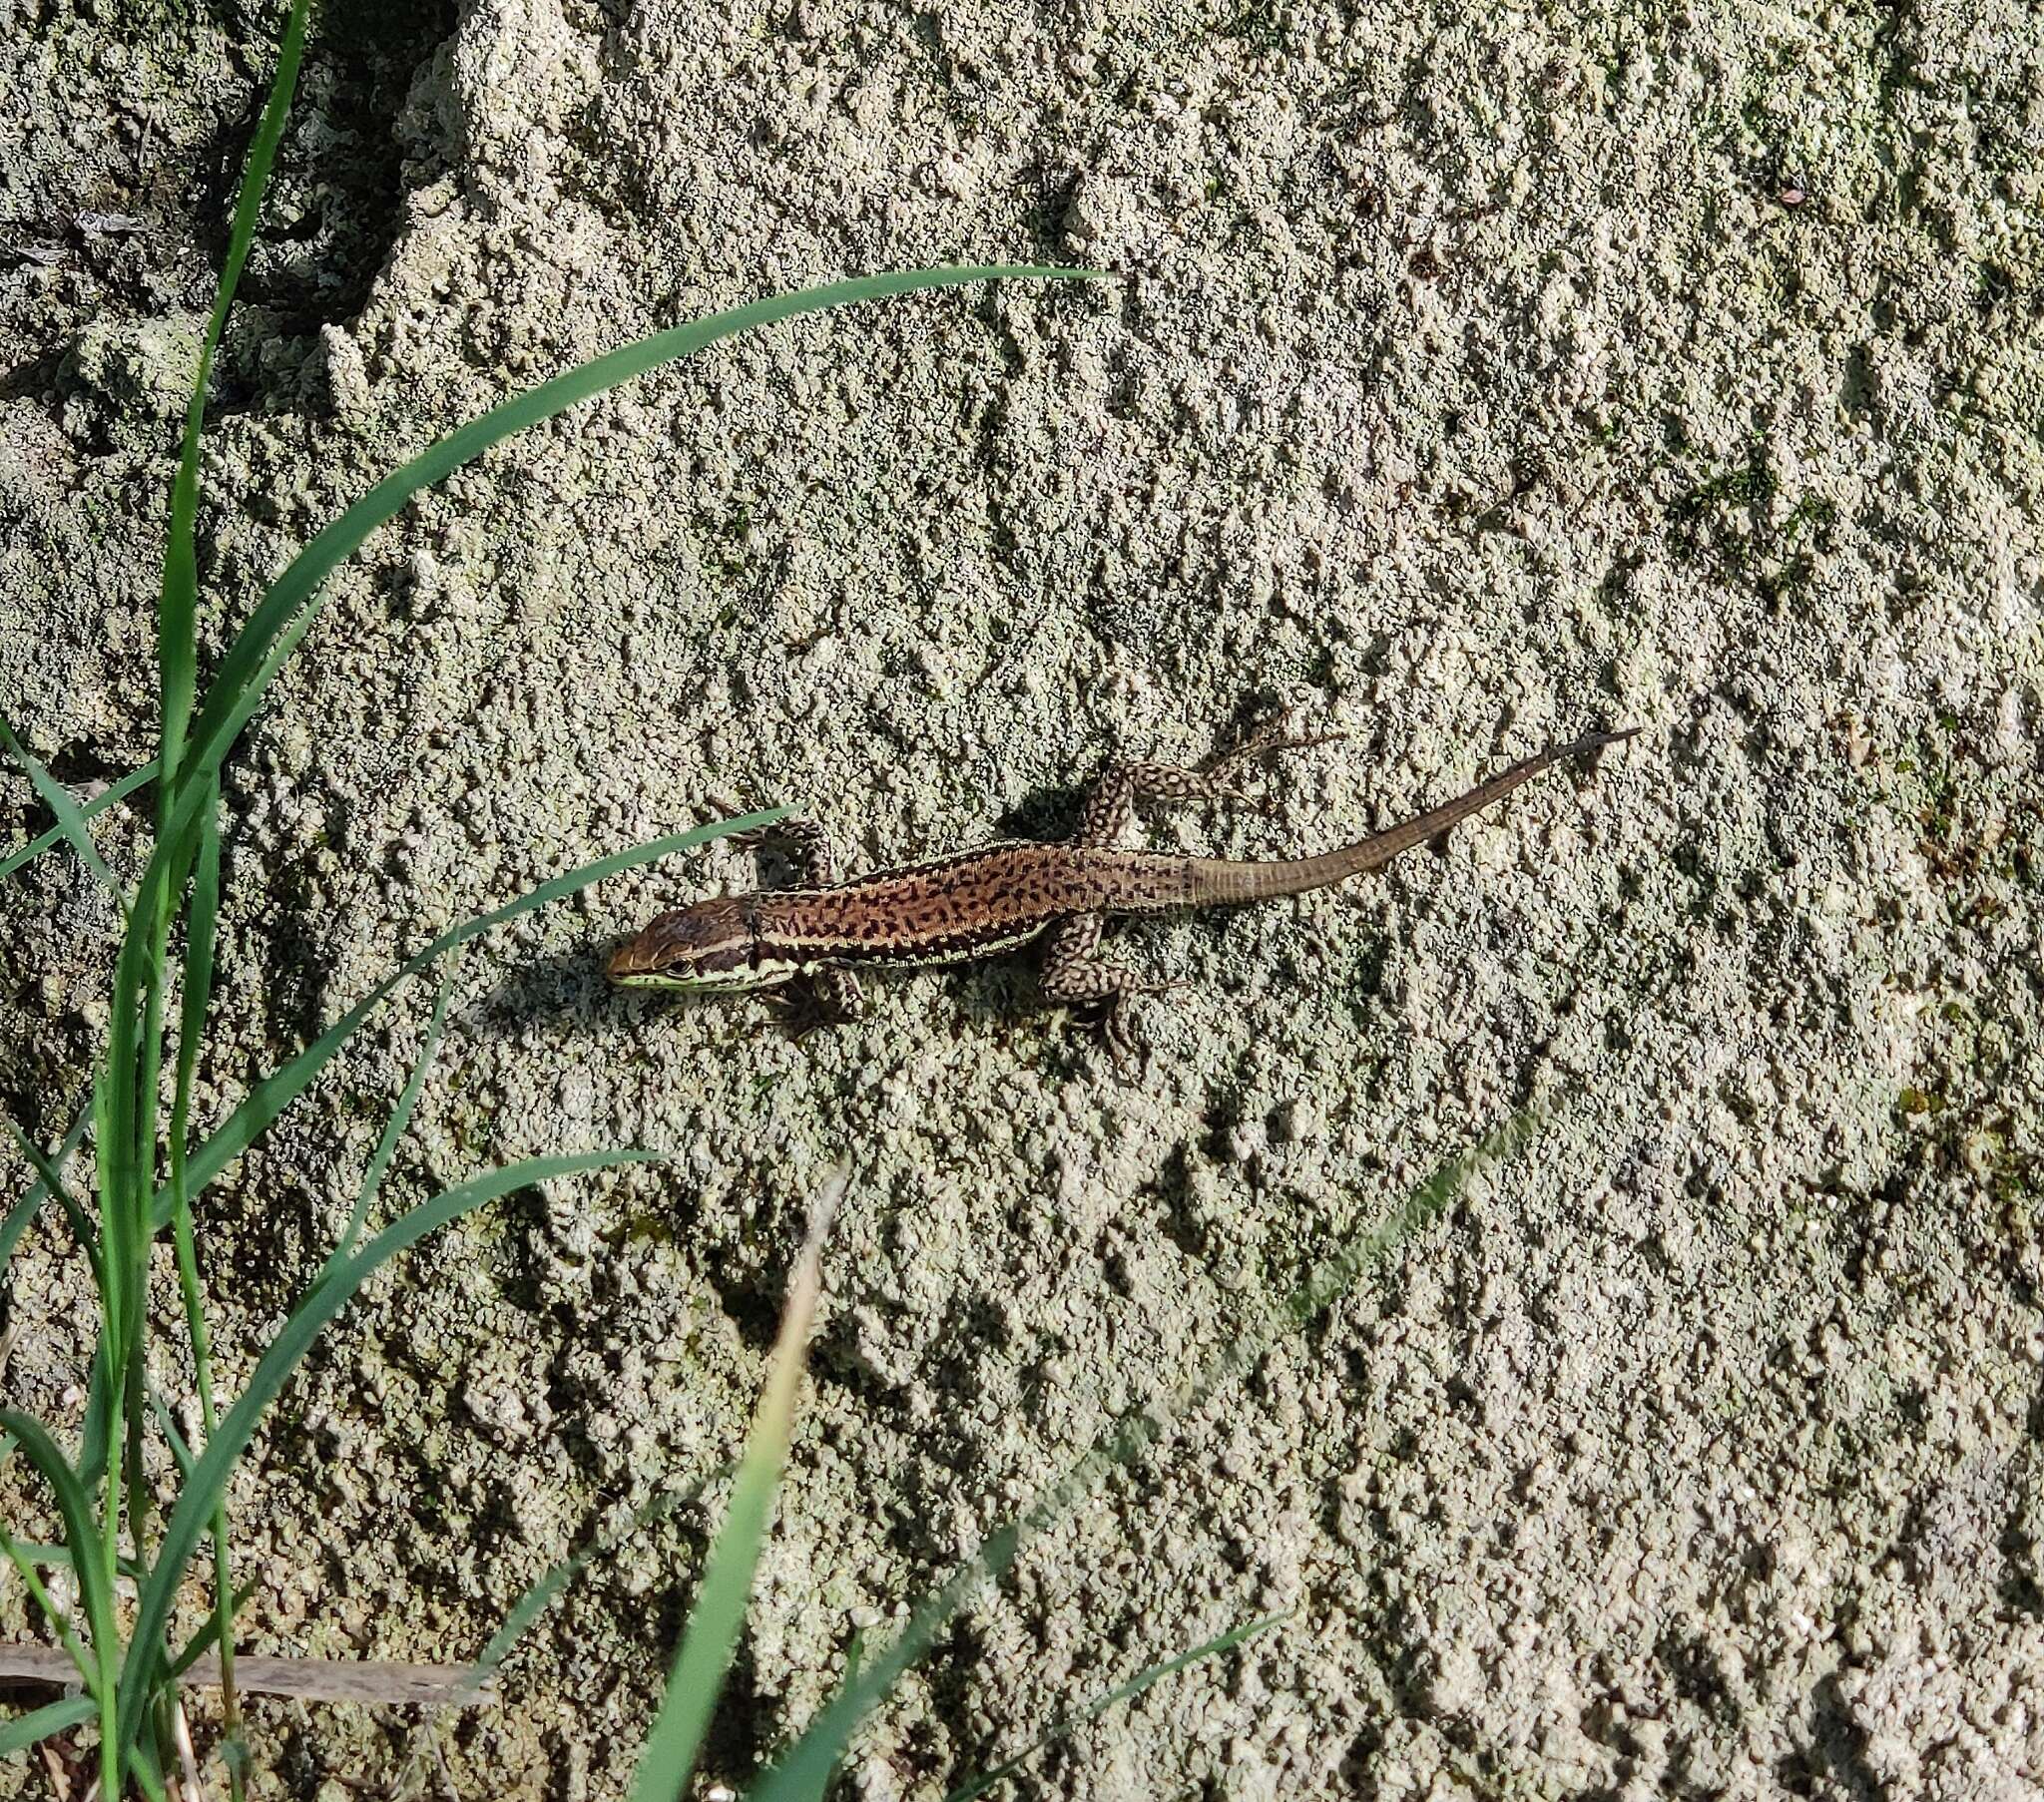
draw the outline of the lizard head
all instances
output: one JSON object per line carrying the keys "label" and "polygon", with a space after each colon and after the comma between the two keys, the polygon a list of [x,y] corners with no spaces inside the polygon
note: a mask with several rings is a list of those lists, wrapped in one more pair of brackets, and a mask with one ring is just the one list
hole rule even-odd
{"label": "lizard head", "polygon": [[738,899],[721,897],[664,913],[609,957],[606,974],[618,986],[693,991],[736,991],[767,987],[785,978],[783,973],[760,968],[757,937],[752,920]]}

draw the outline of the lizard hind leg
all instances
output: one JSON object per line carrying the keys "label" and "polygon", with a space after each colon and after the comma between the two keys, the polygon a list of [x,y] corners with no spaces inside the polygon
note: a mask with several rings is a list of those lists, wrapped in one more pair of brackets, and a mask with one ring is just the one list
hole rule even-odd
{"label": "lizard hind leg", "polygon": [[1111,1053],[1124,1069],[1135,1061],[1135,1048],[1128,1034],[1127,1003],[1135,997],[1162,993],[1184,986],[1176,982],[1147,980],[1098,956],[1104,921],[1100,914],[1082,914],[1062,921],[1048,933],[1040,982],[1041,993],[1048,1002],[1092,1011]]}
{"label": "lizard hind leg", "polygon": [[770,849],[778,853],[794,886],[801,888],[830,887],[836,880],[834,855],[825,829],[815,820],[792,817],[731,835],[731,843],[738,848],[758,852]]}
{"label": "lizard hind leg", "polygon": [[1143,801],[1202,802],[1226,799],[1249,801],[1253,798],[1241,787],[1240,778],[1249,765],[1262,758],[1285,750],[1301,749],[1339,740],[1346,734],[1292,735],[1288,713],[1282,711],[1233,750],[1197,769],[1150,762],[1110,765],[1088,793],[1075,842],[1091,846],[1110,846],[1126,835],[1134,822],[1137,804]]}

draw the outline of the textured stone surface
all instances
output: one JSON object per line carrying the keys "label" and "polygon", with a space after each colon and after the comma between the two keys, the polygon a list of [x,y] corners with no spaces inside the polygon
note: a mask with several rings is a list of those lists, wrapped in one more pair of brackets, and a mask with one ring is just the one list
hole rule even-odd
{"label": "textured stone surface", "polygon": [[[1362,832],[1556,736],[1612,721],[1648,731],[1353,893],[1124,934],[1122,956],[1191,986],[1142,1008],[1150,1066],[1133,1084],[1031,1001],[1025,968],[877,984],[861,1024],[792,1045],[737,1005],[667,1007],[602,991],[599,953],[673,897],[750,875],[734,852],[615,881],[479,947],[386,1206],[510,1156],[629,1140],[676,1150],[667,1171],[517,1195],[381,1276],[291,1389],[234,1495],[252,1644],[332,1656],[464,1657],[547,1566],[668,1492],[693,1498],[581,1577],[506,1671],[512,1703],[457,1727],[337,1710],[258,1714],[259,1793],[311,1797],[336,1779],[425,1792],[610,1795],[637,1747],[748,1413],[808,1195],[850,1155],[805,1407],[715,1769],[734,1781],[828,1693],[854,1627],[885,1624],[1115,1418],[1205,1359],[1436,1162],[1536,1096],[1560,1099],[1536,1145],[1030,1551],[859,1742],[850,1793],[933,1798],[1083,1698],[1229,1624],[1289,1608],[1286,1625],[1082,1730],[1030,1780],[1053,1795],[2026,1796],[2044,1782],[2040,993],[2044,528],[2044,81],[2032,8],[1463,9],[570,5],[484,0],[455,12],[327,8],[223,365],[200,536],[212,652],[294,548],[386,469],[505,394],[635,335],[770,289],[932,260],[1061,260],[1118,270],[1112,287],[958,291],[776,327],[641,381],[494,453],[417,501],[348,566],[234,767],[220,1030],[203,1068],[208,1119],[433,932],[578,862],[715,812],[783,801],[830,820],[848,866],[1072,820],[1076,786],[1108,754],[1196,760],[1277,699],[1351,737],[1276,782],[1277,813],[1160,821],[1159,840],[1267,855]],[[152,754],[151,609],[177,404],[275,23],[256,9],[16,8],[0,42],[0,692],[34,748],[83,788]],[[203,1234],[226,1382],[237,1385],[336,1232],[431,1005],[414,989],[206,1200]],[[116,917],[64,857],[9,881],[0,940],[0,1096],[51,1138],[83,1095]],[[75,1254],[54,1227],[15,1260],[11,1398],[74,1418],[94,1315]],[[45,824],[20,783],[0,786],[0,844]],[[116,815],[100,842],[132,872],[140,827]]]}

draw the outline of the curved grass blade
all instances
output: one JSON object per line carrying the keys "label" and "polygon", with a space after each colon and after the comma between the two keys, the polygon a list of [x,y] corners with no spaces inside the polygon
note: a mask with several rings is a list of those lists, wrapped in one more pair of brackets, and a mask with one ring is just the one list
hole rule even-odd
{"label": "curved grass blade", "polygon": [[[4,1272],[21,1237],[43,1203],[52,1193],[48,1183],[40,1177],[17,1199],[0,1223],[0,1276]],[[90,1108],[82,1111],[51,1161],[60,1174],[65,1163],[82,1140],[91,1117]]]}
{"label": "curved grass blade", "polygon": [[119,905],[127,906],[123,891],[93,844],[81,809],[65,788],[54,779],[40,762],[21,744],[4,712],[0,712],[0,741],[26,773],[34,788],[58,819],[58,830],[70,843],[88,869]]}
{"label": "curved grass blade", "polygon": [[904,1670],[930,1647],[982,1582],[1006,1571],[1028,1539],[1062,1514],[1113,1469],[1137,1458],[1175,1422],[1245,1372],[1280,1334],[1307,1323],[1346,1288],[1365,1265],[1447,1209],[1477,1167],[1508,1155],[1529,1137],[1536,1116],[1528,1110],[1440,1167],[1377,1225],[1358,1233],[1312,1271],[1305,1282],[1275,1307],[1259,1327],[1245,1333],[1175,1392],[1123,1418],[1067,1474],[988,1538],[979,1551],[915,1609],[903,1631],[842,1687],[789,1749],[748,1793],[747,1802],[813,1802],[856,1728]]}
{"label": "curved grass blade", "polygon": [[[781,820],[787,809],[776,808],[715,822],[614,853],[544,882],[511,902],[470,919],[441,934],[386,977],[291,1060],[258,1083],[219,1129],[193,1152],[187,1169],[190,1192],[195,1196],[256,1138],[279,1112],[307,1088],[381,1001],[400,985],[450,951],[492,929],[605,878],[733,833]],[[168,1185],[156,1195],[152,1220],[158,1228],[172,1215],[173,1197]]]}
{"label": "curved grass blade", "polygon": [[1235,1628],[1145,1670],[1054,1723],[1008,1760],[954,1791],[946,1798],[946,1802],[971,1802],[1018,1772],[1033,1756],[1123,1702],[1136,1697],[1160,1681],[1206,1659],[1220,1655],[1289,1618],[1289,1612],[1272,1615]]}
{"label": "curved grass blade", "polygon": [[52,1599],[37,1571],[38,1563],[71,1567],[70,1548],[46,1548],[25,1546],[16,1541],[4,1526],[0,1526],[0,1552],[12,1565],[38,1610],[57,1632],[62,1648],[68,1654],[87,1686],[96,1690],[100,1674],[91,1657],[80,1642],[67,1615]]}
{"label": "curved grass blade", "polygon": [[98,1702],[95,1709],[104,1729],[114,1724],[114,1681],[119,1645],[113,1594],[101,1557],[100,1533],[86,1488],[43,1425],[37,1419],[14,1410],[0,1411],[0,1431],[12,1437],[54,1493],[72,1553],[72,1570],[90,1633],[92,1672],[87,1676]]}
{"label": "curved grass blade", "polygon": [[688,1489],[659,1496],[634,1514],[620,1532],[592,1539],[589,1545],[547,1570],[521,1596],[469,1669],[468,1687],[478,1690],[490,1682],[518,1642],[565,1585],[598,1559],[609,1555],[646,1527],[665,1518],[699,1498],[708,1488],[732,1475],[736,1466],[720,1466]]}
{"label": "curved grass blade", "polygon": [[442,979],[421,1049],[368,1163],[349,1218],[328,1257],[321,1279],[351,1253],[395,1150],[406,1131],[427,1075],[437,1053],[459,965],[450,968]]}
{"label": "curved grass blade", "polygon": [[161,813],[177,789],[185,734],[195,695],[197,669],[196,622],[198,587],[195,541],[201,439],[212,370],[228,314],[251,247],[262,196],[285,121],[303,47],[308,0],[292,0],[264,108],[250,147],[237,200],[226,256],[200,354],[173,483],[171,512],[159,606],[160,722],[161,746],[159,761],[164,777]]}
{"label": "curved grass blade", "polygon": [[[222,1629],[221,1611],[217,1609],[195,1633],[192,1639],[171,1658],[168,1673],[174,1677],[182,1676],[214,1646]],[[260,1577],[253,1577],[234,1590],[227,1613],[230,1620],[239,1613],[261,1585]]]}
{"label": "curved grass blade", "polygon": [[807,1331],[820,1285],[820,1255],[825,1232],[848,1179],[841,1167],[825,1184],[813,1210],[806,1241],[796,1265],[768,1375],[742,1458],[726,1517],[713,1543],[690,1610],[663,1700],[634,1777],[630,1802],[675,1802],[687,1789],[707,1726],[726,1677],[746,1611],[791,1430],[793,1408],[806,1354]]}
{"label": "curved grass blade", "polygon": [[246,1390],[221,1420],[163,1528],[149,1581],[141,1588],[128,1650],[120,1672],[117,1750],[123,1758],[135,1744],[143,1714],[158,1683],[164,1630],[191,1558],[225,1488],[232,1466],[246,1449],[266,1409],[316,1338],[373,1271],[435,1229],[490,1200],[538,1182],[625,1164],[661,1161],[663,1155],[638,1149],[538,1157],[497,1169],[446,1190],[393,1222],[310,1290],[259,1359]]}
{"label": "curved grass blade", "polygon": [[[19,1197],[0,1224],[0,1276],[4,1274],[17,1243],[44,1201],[54,1195],[61,1196],[68,1215],[82,1214],[82,1208],[63,1190],[62,1169],[82,1140],[91,1117],[90,1108],[82,1110],[57,1151],[48,1157],[49,1171],[43,1170],[43,1161],[24,1137],[22,1143],[32,1165],[39,1173],[36,1182]],[[90,1248],[93,1241],[89,1232],[80,1242]],[[74,1216],[73,1226],[76,1233],[78,1222]]]}
{"label": "curved grass blade", "polygon": [[0,1757],[25,1750],[56,1733],[92,1721],[98,1715],[98,1704],[91,1696],[82,1694],[59,1699],[29,1712],[0,1728]]}
{"label": "curved grass blade", "polygon": [[[130,794],[154,780],[158,765],[152,760],[125,775],[91,800],[78,805],[80,821],[88,821]],[[0,860],[0,880],[9,876],[67,838],[66,828],[60,824],[47,830]]]}
{"label": "curved grass blade", "polygon": [[379,482],[314,537],[274,581],[223,659],[193,727],[190,775],[162,829],[159,855],[190,831],[196,789],[217,771],[270,682],[317,616],[317,593],[328,575],[412,497],[505,439],[659,366],[693,354],[728,336],[805,314],[924,290],[1004,279],[1083,280],[1108,278],[1103,271],[1036,265],[978,265],[885,272],[766,297],[637,340],[555,377],[458,428]]}

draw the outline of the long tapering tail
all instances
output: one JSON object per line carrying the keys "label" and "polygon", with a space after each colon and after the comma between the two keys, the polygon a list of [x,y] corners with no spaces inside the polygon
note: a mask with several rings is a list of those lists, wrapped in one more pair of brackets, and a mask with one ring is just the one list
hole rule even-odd
{"label": "long tapering tail", "polygon": [[1408,849],[1441,836],[1459,822],[1495,803],[1528,779],[1552,765],[1634,736],[1640,727],[1586,735],[1570,743],[1548,749],[1515,764],[1458,797],[1362,841],[1312,857],[1271,862],[1243,862],[1221,859],[1191,859],[1189,872],[1194,905],[1254,901],[1301,893],[1335,884],[1376,869]]}

